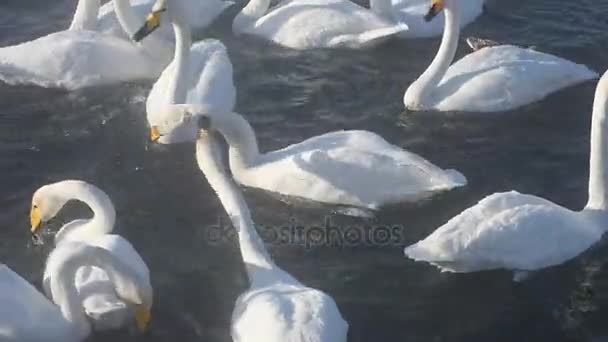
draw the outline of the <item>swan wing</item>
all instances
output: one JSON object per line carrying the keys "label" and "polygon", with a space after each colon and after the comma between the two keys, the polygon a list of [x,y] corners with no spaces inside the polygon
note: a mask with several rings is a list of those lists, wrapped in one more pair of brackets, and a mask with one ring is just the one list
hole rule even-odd
{"label": "swan wing", "polygon": [[5,265],[0,264],[0,340],[10,342],[24,342],[47,341],[57,342],[64,341],[68,342],[77,340],[73,337],[71,328],[63,317],[59,308],[47,299],[28,282]]}
{"label": "swan wing", "polygon": [[438,191],[443,191],[466,184],[466,179],[456,171],[444,171],[421,157],[390,144],[380,137],[370,132],[360,131],[344,131],[325,134],[265,155],[259,165],[251,170],[245,181],[235,172],[237,179],[244,184],[288,195],[297,196],[323,202],[367,207],[372,209],[386,203],[417,200]]}
{"label": "swan wing", "polygon": [[132,44],[124,40],[90,31],[61,31],[27,42],[18,45],[0,48],[0,80],[10,84],[33,84],[45,87],[52,87],[65,88],[71,90],[84,87],[140,79],[147,79],[155,74],[151,71],[156,67],[147,62],[147,58]]}
{"label": "swan wing", "polygon": [[451,66],[433,94],[437,101],[435,108],[444,111],[453,110],[483,112],[489,112],[509,110],[537,101],[558,90],[590,79],[597,78],[598,74],[586,67],[555,56],[529,49],[508,45],[503,45],[481,49],[464,57]]}
{"label": "swan wing", "polygon": [[333,299],[321,291],[305,287],[288,286],[279,284],[270,287],[248,291],[241,295],[237,300],[232,319],[232,337],[235,342],[248,341],[289,342],[307,341],[326,342],[346,342],[348,325],[342,317]]}
{"label": "swan wing", "polygon": [[[440,36],[443,32],[445,21],[443,13],[429,22],[425,21],[424,18],[429,9],[429,0],[392,0],[393,9],[392,16],[398,21],[407,24],[409,30],[402,32],[401,36],[411,38],[435,37]],[[485,0],[469,0],[459,2],[458,10],[460,13],[460,27],[462,28],[475,20],[482,13]]]}
{"label": "swan wing", "polygon": [[350,1],[344,0],[291,0],[272,10],[254,23],[247,33],[253,34],[264,37],[280,45],[296,49],[331,47],[338,45],[349,47],[357,47],[358,42],[367,43],[377,40],[385,36],[392,36],[408,27],[403,24],[396,24],[377,15],[373,12]]}
{"label": "swan wing", "polygon": [[541,198],[512,192],[490,195],[474,206],[466,210],[449,221],[423,240],[406,248],[405,254],[416,261],[427,261],[447,271],[464,272],[501,268],[517,270],[533,270],[559,264],[579,254],[600,238],[601,234],[579,213],[574,212]]}

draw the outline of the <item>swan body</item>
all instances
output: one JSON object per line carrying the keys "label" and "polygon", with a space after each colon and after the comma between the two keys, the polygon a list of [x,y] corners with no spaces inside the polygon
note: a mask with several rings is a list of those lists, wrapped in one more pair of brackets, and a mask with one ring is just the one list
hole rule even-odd
{"label": "swan body", "polygon": [[592,79],[597,78],[598,74],[583,65],[577,64],[558,57],[532,50],[509,45],[503,45],[483,48],[466,56],[454,64],[450,66],[455,54],[458,43],[459,31],[459,21],[458,6],[464,1],[454,0],[434,0],[434,3],[444,3],[446,24],[442,42],[437,55],[429,67],[407,90],[404,96],[404,105],[411,110],[427,110],[481,112],[493,112],[511,110],[535,102],[560,89]]}
{"label": "swan body", "polygon": [[394,36],[407,29],[407,25],[394,23],[389,20],[379,16],[372,11],[347,0],[285,0],[274,8],[269,10],[270,0],[251,0],[248,4],[235,18],[233,22],[233,30],[235,34],[246,34],[258,36],[279,45],[294,49],[333,48],[363,48],[376,45]]}
{"label": "swan body", "polygon": [[[233,80],[233,68],[225,47],[219,40],[209,39],[192,44],[190,29],[186,19],[187,9],[176,2],[168,2],[168,10],[172,21],[177,44],[173,61],[167,66],[153,86],[146,103],[147,119],[151,127],[165,120],[162,108],[170,104],[179,103],[204,104],[230,111],[234,108],[236,100],[236,91]],[[175,143],[185,141],[195,133],[194,129],[175,130],[159,138],[159,143]],[[166,5],[161,3],[158,7],[164,9]]]}
{"label": "swan body", "polygon": [[214,138],[204,135],[197,141],[196,154],[198,164],[212,187],[220,199],[238,234],[240,248],[250,284],[249,288],[237,298],[232,317],[231,334],[234,342],[346,342],[348,325],[343,319],[335,302],[330,296],[321,291],[304,285],[274,263],[265,248],[262,241],[257,233],[248,208],[240,191],[221,166],[220,154]]}
{"label": "swan body", "polygon": [[[370,8],[379,14],[396,22],[407,24],[408,29],[401,32],[400,36],[406,38],[426,38],[438,36],[443,32],[445,23],[445,16],[440,16],[430,22],[424,21],[424,16],[428,10],[428,0],[370,0]],[[482,13],[485,0],[463,0],[458,8],[460,16],[460,29],[477,19]]]}
{"label": "swan body", "polygon": [[57,274],[50,283],[52,303],[25,280],[4,265],[0,265],[0,341],[33,342],[41,341],[62,342],[82,341],[91,333],[91,327],[80,306],[74,283],[75,273],[81,264],[91,264],[103,269],[109,274],[115,294],[136,306],[134,310],[144,313],[146,320],[141,322],[140,328],[145,328],[152,303],[152,288],[131,272],[130,268],[116,259],[105,250],[79,242],[67,242],[50,254],[49,261],[57,266]]}
{"label": "swan body", "polygon": [[605,231],[608,223],[607,201],[608,161],[606,154],[608,143],[606,127],[606,118],[608,106],[608,72],[600,80],[596,93],[592,122],[589,201],[586,207],[580,212],[573,211],[538,197],[511,192],[490,195],[475,205],[450,220],[425,239],[405,249],[405,254],[415,260],[428,262],[446,271],[457,272],[468,272],[501,268],[519,271],[530,271],[560,264],[580,254],[599,240]]}
{"label": "swan body", "polygon": [[[34,232],[41,223],[53,217],[67,201],[74,199],[84,202],[93,210],[94,215],[92,219],[75,220],[64,225],[55,236],[55,243],[58,249],[66,243],[80,242],[103,249],[126,264],[134,274],[149,285],[150,281],[149,270],[147,266],[130,242],[118,235],[110,234],[113,228],[115,220],[115,211],[110,199],[105,193],[93,185],[80,181],[68,180],[44,186],[37,190],[33,197],[32,204],[32,212]],[[75,275],[75,285],[81,302],[87,315],[93,322],[96,330],[116,329],[132,319],[133,312],[126,303],[116,296],[111,280],[106,272],[99,267],[83,264],[77,271]],[[43,275],[43,286],[47,296],[51,296],[51,280],[57,275],[60,265],[49,258]]]}
{"label": "swan body", "polygon": [[[443,170],[417,155],[390,144],[376,134],[365,131],[341,131],[324,134],[278,150],[260,154],[258,150],[254,132],[246,120],[238,114],[218,111],[214,109],[183,106],[176,108],[176,116],[194,114],[185,124],[194,122],[201,117],[209,118],[211,128],[223,134],[229,145],[230,168],[236,180],[243,185],[286,195],[299,197],[321,202],[376,209],[384,204],[406,201],[413,201],[428,197],[435,193],[449,190],[466,184],[465,176],[454,170]],[[162,131],[171,131],[165,127]]]}

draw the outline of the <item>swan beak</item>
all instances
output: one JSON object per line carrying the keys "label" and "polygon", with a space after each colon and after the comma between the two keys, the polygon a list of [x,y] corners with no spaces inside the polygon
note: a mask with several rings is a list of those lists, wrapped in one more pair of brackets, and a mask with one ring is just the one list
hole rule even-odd
{"label": "swan beak", "polygon": [[161,16],[165,9],[161,9],[163,10],[153,11],[148,15],[144,24],[132,37],[132,41],[139,42],[142,40],[154,31],[160,26],[161,20]]}
{"label": "swan beak", "polygon": [[434,17],[438,15],[445,7],[445,0],[432,0],[432,4],[431,7],[428,12],[424,17],[424,20],[427,22],[431,21]]}
{"label": "swan beak", "polygon": [[152,142],[156,142],[160,139],[161,135],[159,130],[157,126],[152,126],[150,130],[150,138]]}
{"label": "swan beak", "polygon": [[31,232],[34,234],[40,227],[42,222],[41,217],[40,210],[35,204],[31,209],[30,214]]}
{"label": "swan beak", "polygon": [[138,330],[141,332],[145,332],[146,329],[150,320],[151,320],[151,315],[150,310],[142,305],[137,305],[135,309],[135,318]]}

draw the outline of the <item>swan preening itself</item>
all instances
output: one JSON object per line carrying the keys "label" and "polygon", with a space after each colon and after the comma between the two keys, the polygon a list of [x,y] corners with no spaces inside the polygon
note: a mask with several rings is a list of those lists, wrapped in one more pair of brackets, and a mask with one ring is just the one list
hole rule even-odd
{"label": "swan preening itself", "polygon": [[377,14],[373,11],[358,5],[348,0],[284,0],[274,8],[269,9],[271,0],[251,0],[233,20],[233,32],[238,35],[243,34],[255,35],[282,46],[294,49],[327,48],[363,48],[373,46],[397,35],[407,29],[407,25],[394,22]]}
{"label": "swan preening itself", "polygon": [[[112,8],[106,3],[99,18],[100,0],[80,0],[70,29],[53,33],[43,37],[16,45],[0,48],[0,80],[10,84],[32,84],[44,87],[64,88],[70,90],[86,87],[136,80],[153,79],[157,77],[170,61],[173,49],[173,42],[165,36],[159,35],[150,38],[143,44],[136,44],[122,36],[132,36],[139,27],[141,12],[150,7],[150,1],[138,0],[134,10],[128,0],[112,0]],[[190,26],[194,22],[206,25],[232,3],[218,0],[197,1],[193,0],[178,0],[188,7],[188,16],[184,19]],[[195,18],[196,13],[202,14],[202,18]]]}
{"label": "swan preening itself", "polygon": [[[159,0],[154,5],[151,13],[142,27],[134,35],[134,40],[142,40],[162,25],[164,15],[168,16],[173,26],[176,43],[174,59],[166,68],[154,85],[147,99],[146,105],[147,119],[150,127],[165,120],[162,108],[168,105],[176,103],[184,103],[208,105],[228,111],[233,111],[236,99],[236,91],[233,80],[233,68],[225,47],[220,41],[210,39],[192,44],[191,29],[187,22],[188,8],[184,6],[178,1]],[[174,143],[184,141],[197,133],[194,129],[175,130],[160,138],[159,143]]]}
{"label": "swan preening itself", "polygon": [[265,153],[259,152],[254,131],[246,120],[239,114],[220,110],[215,108],[192,105],[178,105],[165,108],[167,121],[159,126],[152,127],[153,138],[176,129],[185,129],[184,126],[193,126],[197,129],[216,130],[223,135],[229,145],[229,157],[230,169],[237,182],[249,187],[258,188],[277,193],[321,202],[376,209],[385,204],[407,201],[413,201],[428,197],[435,193],[449,190],[466,184],[466,178],[456,170],[443,170],[417,155],[390,144],[381,137],[368,131],[339,131],[320,135],[282,149]]}
{"label": "swan preening itself", "polygon": [[597,242],[608,228],[608,131],[607,127],[608,103],[608,72],[606,72],[597,85],[592,116],[590,164],[589,197],[588,203],[582,211],[576,212],[539,197],[520,194],[516,192],[498,193],[489,196],[450,220],[425,239],[405,249],[405,254],[415,260],[428,262],[446,271],[465,272],[502,268],[519,271],[530,271],[560,264],[580,254]]}
{"label": "swan preening itself", "polygon": [[262,241],[257,232],[246,203],[239,189],[226,173],[221,164],[217,144],[212,136],[202,133],[196,144],[196,155],[199,166],[222,203],[236,230],[242,257],[249,281],[249,288],[238,297],[232,314],[231,333],[234,342],[302,342],[306,341],[325,342],[346,342],[348,325],[343,319],[335,302],[330,296],[321,291],[305,286],[274,263],[266,250]]}
{"label": "swan preening itself", "polygon": [[[64,225],[57,233],[55,237],[56,249],[64,248],[64,244],[68,244],[72,242],[81,242],[105,250],[126,265],[143,286],[150,287],[149,271],[145,263],[130,243],[119,235],[111,234],[115,221],[115,210],[109,197],[97,187],[82,181],[68,180],[43,186],[35,192],[33,196],[30,217],[32,233],[36,233],[43,223],[53,218],[69,200],[76,200],[84,203],[93,211],[93,217],[89,219],[74,220]],[[131,305],[119,297],[114,288],[111,276],[107,271],[94,265],[82,263],[75,274],[75,283],[78,299],[86,314],[92,321],[96,330],[114,329],[125,325],[135,317],[143,325],[149,318],[149,313],[134,311]],[[42,284],[48,296],[52,296],[52,279],[58,276],[61,266],[56,259],[48,258]]]}
{"label": "swan preening itself", "polygon": [[431,8],[425,18],[429,21],[444,9],[445,15],[445,29],[439,50],[428,68],[406,91],[404,97],[405,107],[412,110],[464,111],[469,112],[493,112],[510,110],[537,101],[558,90],[597,77],[597,73],[584,66],[547,54],[510,45],[503,45],[484,48],[466,56],[450,66],[457,50],[460,28],[459,24],[460,16],[458,9],[465,0],[433,0]]}
{"label": "swan preening itself", "polygon": [[[35,342],[39,341],[60,342],[76,342],[84,340],[90,333],[92,328],[82,308],[75,282],[76,275],[82,264],[91,265],[104,270],[110,279],[112,288],[120,299],[127,302],[138,312],[148,313],[152,304],[152,290],[148,283],[142,281],[130,268],[127,264],[105,249],[80,242],[70,241],[56,248],[49,256],[48,261],[56,266],[56,272],[50,282],[50,295],[52,302],[47,299],[30,284],[5,265],[0,264],[0,340],[7,342]],[[143,330],[146,322],[142,321],[139,327]]]}

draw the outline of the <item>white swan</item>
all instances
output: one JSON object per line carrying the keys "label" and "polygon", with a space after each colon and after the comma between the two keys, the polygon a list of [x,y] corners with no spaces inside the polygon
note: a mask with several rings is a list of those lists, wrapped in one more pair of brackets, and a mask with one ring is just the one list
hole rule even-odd
{"label": "white swan", "polygon": [[[424,17],[428,10],[428,0],[370,0],[370,9],[379,15],[393,21],[407,24],[408,29],[400,33],[400,37],[411,38],[422,38],[439,36],[443,32],[445,20],[444,16],[441,16],[431,22],[427,22]],[[485,0],[466,0],[456,9],[459,13],[460,19],[460,29],[472,22],[482,14]]]}
{"label": "white swan", "polygon": [[[66,242],[77,241],[82,242],[105,249],[127,265],[144,281],[150,283],[148,267],[130,243],[119,235],[110,234],[113,228],[115,220],[115,210],[109,197],[102,191],[96,187],[83,181],[69,180],[46,185],[37,190],[33,196],[30,217],[32,228],[32,233],[36,233],[43,223],[53,218],[66,203],[71,200],[77,200],[87,204],[93,212],[93,217],[89,219],[74,220],[64,225],[56,234],[55,242],[58,249]],[[76,274],[76,285],[81,301],[86,313],[93,321],[97,330],[113,329],[122,326],[131,319],[132,315],[129,305],[116,296],[112,284],[107,273],[101,269],[84,264]],[[52,280],[57,274],[58,266],[49,258],[44,274],[43,281],[45,292],[50,296],[51,290],[50,285]]]}
{"label": "white swan", "polygon": [[221,166],[218,149],[214,138],[203,135],[197,142],[196,153],[198,163],[209,183],[217,194],[238,233],[239,244],[250,285],[248,289],[238,297],[232,315],[231,334],[234,342],[346,342],[348,325],[343,319],[335,302],[329,295],[304,285],[276,265],[268,254],[256,230],[248,208],[240,191]]}
{"label": "white swan", "polygon": [[589,200],[585,208],[579,212],[572,211],[542,198],[520,194],[516,192],[498,193],[488,196],[476,205],[464,211],[440,227],[427,238],[405,249],[405,254],[415,260],[429,262],[445,271],[460,272],[469,272],[490,269],[502,268],[520,271],[529,271],[560,264],[578,255],[597,242],[608,227],[608,189],[605,184],[608,180],[608,131],[607,127],[608,103],[608,71],[600,81],[597,87],[592,117],[590,174],[589,187]]}
{"label": "white swan", "polygon": [[[108,84],[133,80],[156,78],[169,61],[172,53],[172,44],[159,37],[154,37],[146,45],[138,46],[129,40],[91,30],[92,20],[84,20],[82,13],[89,15],[99,11],[99,1],[82,1],[77,8],[75,21],[68,30],[56,32],[37,39],[16,45],[0,48],[0,80],[10,84],[32,84],[44,87],[53,87],[71,90],[90,86]],[[137,19],[129,4],[129,0],[113,0],[116,15],[127,33],[131,35],[137,30]]]}
{"label": "white swan", "polygon": [[470,112],[492,112],[510,110],[534,102],[558,90],[590,79],[597,78],[597,74],[586,67],[557,57],[532,50],[509,45],[484,48],[464,57],[451,66],[458,45],[459,33],[459,19],[458,7],[464,0],[433,0],[431,9],[425,18],[429,20],[445,8],[446,25],[441,44],[437,54],[428,68],[406,91],[404,97],[405,108],[413,110],[465,111]]}
{"label": "white swan", "polygon": [[382,42],[394,36],[407,29],[407,25],[394,23],[390,20],[382,17],[372,11],[347,0],[284,0],[274,8],[269,10],[271,0],[251,0],[236,17],[233,22],[233,32],[238,35],[243,34],[255,35],[285,47],[296,49],[325,48],[365,48]]}
{"label": "white swan", "polygon": [[255,135],[250,125],[241,115],[212,108],[186,105],[165,108],[175,120],[165,122],[162,126],[154,128],[158,133],[170,132],[173,127],[203,125],[198,128],[220,131],[229,145],[229,158],[231,171],[238,182],[244,185],[286,195],[295,196],[321,202],[376,209],[383,204],[416,200],[466,184],[465,176],[454,170],[443,170],[417,155],[390,144],[381,137],[369,131],[338,131],[317,136],[282,149],[261,154],[258,149]]}
{"label": "white swan", "polygon": [[[190,28],[185,18],[189,9],[174,1],[159,0],[155,4],[152,11],[143,27],[138,31],[134,38],[140,41],[161,25],[163,12],[167,10],[173,27],[176,39],[176,45],[174,59],[163,72],[153,87],[147,99],[146,107],[148,123],[152,127],[165,120],[163,110],[166,105],[178,103],[207,104],[230,112],[234,108],[236,99],[236,91],[233,80],[233,69],[225,47],[219,40],[206,40],[192,44]],[[194,128],[183,130],[175,130],[159,139],[160,143],[172,143],[181,142],[196,134],[196,130]]]}
{"label": "white swan", "polygon": [[152,289],[146,281],[142,282],[138,275],[131,272],[129,267],[104,249],[77,242],[68,242],[60,248],[55,249],[48,258],[58,266],[56,275],[52,280],[50,286],[54,304],[47,299],[29,283],[5,265],[0,264],[0,340],[7,342],[35,342],[39,341],[58,342],[75,342],[84,340],[91,333],[91,327],[82,309],[74,283],[74,278],[79,265],[85,263],[104,269],[111,278],[113,290],[119,298],[127,302],[142,320],[137,322],[138,327],[143,330],[147,324],[152,303]]}

